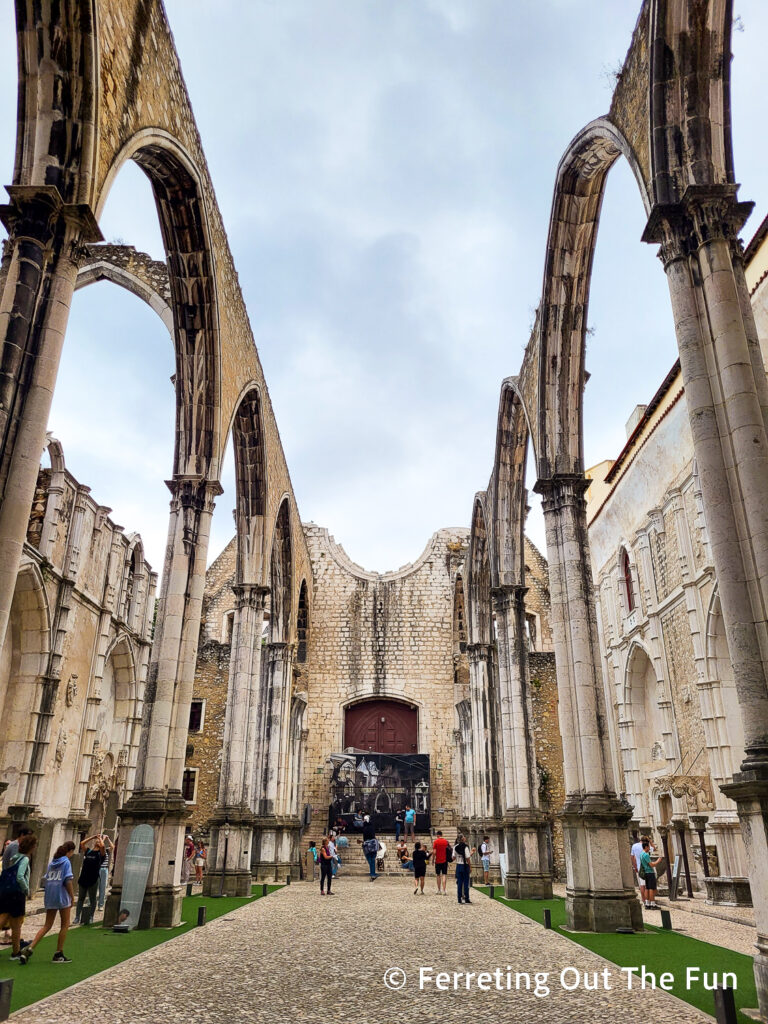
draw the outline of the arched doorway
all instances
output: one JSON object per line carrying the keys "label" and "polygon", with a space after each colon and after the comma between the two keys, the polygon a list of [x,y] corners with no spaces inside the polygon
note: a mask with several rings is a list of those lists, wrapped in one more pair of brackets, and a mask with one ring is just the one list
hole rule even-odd
{"label": "arched doorway", "polygon": [[393,700],[377,699],[355,704],[345,710],[344,747],[380,753],[396,753],[409,754],[418,752],[418,710],[413,706]]}

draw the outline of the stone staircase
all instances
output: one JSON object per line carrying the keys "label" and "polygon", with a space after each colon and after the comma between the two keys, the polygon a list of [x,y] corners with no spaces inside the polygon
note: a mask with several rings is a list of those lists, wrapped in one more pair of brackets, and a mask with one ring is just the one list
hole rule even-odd
{"label": "stone staircase", "polygon": [[[363,877],[369,874],[368,863],[362,850],[362,844],[358,843],[359,835],[349,834],[349,847],[338,849],[343,864],[340,869],[340,877],[349,876]],[[384,858],[383,870],[380,874],[397,877],[411,874],[401,868],[396,857],[396,842],[394,833],[377,835],[378,840],[388,848]],[[322,838],[327,833],[313,822],[305,832],[301,842],[302,857],[308,848],[310,840],[314,840],[319,848]],[[451,844],[455,843],[457,831],[455,827],[442,827],[443,835]],[[427,849],[431,849],[433,834],[416,834],[416,841],[420,841]],[[407,840],[409,853],[413,851],[413,841]],[[316,877],[319,877],[319,869],[316,869]],[[428,871],[433,870],[430,863]]]}

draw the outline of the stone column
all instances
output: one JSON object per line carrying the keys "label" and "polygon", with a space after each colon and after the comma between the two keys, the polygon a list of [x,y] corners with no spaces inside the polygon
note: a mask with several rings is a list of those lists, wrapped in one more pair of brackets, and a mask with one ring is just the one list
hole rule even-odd
{"label": "stone column", "polygon": [[736,803],[744,837],[758,933],[755,972],[761,1018],[768,1021],[768,624],[765,610],[768,605],[768,393],[751,307],[747,299],[741,247],[737,236],[753,204],[737,202],[735,185],[688,186],[680,203],[654,207],[643,238],[661,243],[660,254],[668,279],[697,467],[728,644],[744,727],[746,756],[740,771],[722,791]]}
{"label": "stone column", "polygon": [[[250,727],[259,702],[261,671],[261,638],[264,610],[268,588],[252,583],[241,583],[234,587],[236,603],[222,754],[222,762],[217,806],[209,824],[211,831],[209,868],[204,879],[204,894],[223,892],[228,895],[249,896],[251,891],[251,863],[250,854],[253,836],[254,811],[252,805],[252,787],[257,740],[256,729]],[[221,832],[226,824],[229,842],[224,843]]]}
{"label": "stone column", "polygon": [[539,805],[538,784],[532,724],[532,707],[529,678],[527,641],[525,627],[525,587],[512,585],[497,588],[491,593],[496,616],[501,740],[502,817],[507,858],[506,895],[513,899],[548,898],[552,896],[552,881],[548,859],[548,822]]}
{"label": "stone column", "polygon": [[11,204],[0,207],[0,218],[9,232],[0,300],[0,554],[0,646],[4,640],[46,434],[48,419],[80,257],[83,243],[102,240],[100,232],[89,206],[65,204],[55,186],[8,186]]}
{"label": "stone column", "polygon": [[471,763],[476,820],[471,823],[470,828],[475,829],[485,828],[491,818],[497,817],[499,805],[498,765],[492,755],[491,744],[493,736],[490,720],[490,684],[493,654],[491,645],[483,643],[469,643],[467,647],[470,681],[470,708],[471,714],[473,757]]}
{"label": "stone column", "polygon": [[119,907],[126,850],[133,825],[150,823],[155,829],[155,853],[148,880],[140,926],[175,926],[180,922],[182,893],[180,879],[184,825],[190,813],[181,793],[181,788],[200,625],[210,526],[216,496],[221,493],[220,484],[197,477],[180,476],[167,483],[172,494],[170,522],[155,635],[145,695],[141,740],[134,793],[120,810],[121,840],[118,847],[112,892],[105,913],[106,924],[114,923]]}
{"label": "stone column", "polygon": [[562,814],[567,868],[566,903],[569,927],[576,930],[611,931],[620,926],[642,929],[641,909],[635,893],[627,845],[627,828],[632,816],[631,804],[616,795],[608,737],[605,703],[600,669],[594,593],[587,536],[585,492],[589,482],[582,476],[561,475],[537,482],[536,489],[543,497],[549,567],[552,630],[558,679],[559,719],[563,745],[566,798]]}

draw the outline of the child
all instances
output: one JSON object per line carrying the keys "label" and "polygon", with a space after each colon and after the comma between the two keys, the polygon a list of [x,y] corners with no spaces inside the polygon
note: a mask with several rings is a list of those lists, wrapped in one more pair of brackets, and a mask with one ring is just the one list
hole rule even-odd
{"label": "child", "polygon": [[655,901],[657,882],[655,871],[653,870],[660,862],[661,858],[651,860],[650,843],[647,839],[642,842],[643,851],[640,858],[640,867],[643,874],[646,893],[645,906],[648,909],[660,909]]}

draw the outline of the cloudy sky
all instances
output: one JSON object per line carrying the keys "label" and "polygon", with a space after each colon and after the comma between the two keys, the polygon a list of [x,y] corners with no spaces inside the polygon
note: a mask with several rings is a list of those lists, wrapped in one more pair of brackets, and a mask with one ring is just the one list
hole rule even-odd
{"label": "cloudy sky", "polygon": [[[302,517],[326,525],[353,558],[369,569],[386,571],[416,558],[435,529],[469,523],[473,494],[486,485],[492,465],[499,387],[503,377],[517,372],[539,297],[555,167],[573,134],[609,107],[611,73],[624,60],[640,0],[252,0],[167,0],[168,12],[272,397]],[[141,531],[152,564],[162,566],[173,443],[172,346],[161,322],[142,302],[113,285],[99,284],[76,294],[49,428],[62,440],[69,468],[126,529]],[[593,275],[585,427],[587,464],[616,455],[623,443],[625,421],[636,404],[649,401],[676,355],[666,282],[654,249],[640,243],[644,212],[630,171],[620,162],[610,174]],[[768,7],[763,0],[736,0],[733,73],[735,156],[742,197],[758,203],[744,234],[749,238],[768,209],[768,164],[761,73],[768,34]],[[163,258],[150,184],[133,164],[118,176],[101,221],[102,232]],[[0,182],[11,181],[15,127],[15,55],[12,2],[3,0],[0,14]],[[231,537],[234,477],[230,455],[214,521],[211,558]],[[529,533],[542,546],[541,520],[534,500]]]}

